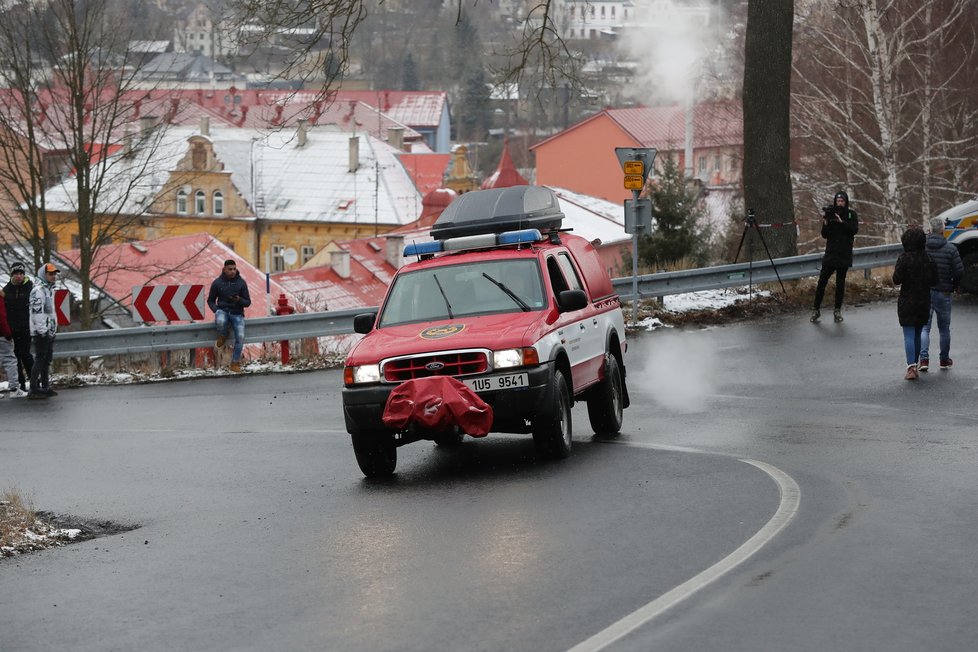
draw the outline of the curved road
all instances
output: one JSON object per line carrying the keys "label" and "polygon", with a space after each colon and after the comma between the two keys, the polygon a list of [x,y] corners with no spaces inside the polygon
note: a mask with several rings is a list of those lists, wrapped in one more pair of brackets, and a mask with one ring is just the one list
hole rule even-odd
{"label": "curved road", "polygon": [[45,403],[6,400],[0,403],[0,486],[29,493],[38,509],[141,525],[135,531],[0,561],[0,650],[46,650],[55,645],[80,650],[450,650],[964,650],[978,640],[975,554],[975,409],[978,369],[969,335],[978,315],[976,301],[964,297],[955,304],[955,369],[931,372],[915,384],[902,380],[902,342],[892,303],[847,309],[845,323],[812,325],[800,315],[703,330],[659,331],[633,339],[626,358],[633,404],[615,442],[592,441],[583,405],[575,409],[575,453],[564,462],[537,462],[529,438],[494,436],[446,452],[421,441],[401,449],[397,476],[389,482],[366,482],[357,469],[339,411],[339,371],[70,390]]}

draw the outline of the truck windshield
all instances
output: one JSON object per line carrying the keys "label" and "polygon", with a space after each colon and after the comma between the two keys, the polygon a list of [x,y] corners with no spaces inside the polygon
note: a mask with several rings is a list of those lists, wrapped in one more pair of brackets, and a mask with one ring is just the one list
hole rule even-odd
{"label": "truck windshield", "polygon": [[541,273],[536,259],[508,259],[436,267],[397,275],[379,320],[379,327],[462,317],[537,310],[543,310],[545,303]]}

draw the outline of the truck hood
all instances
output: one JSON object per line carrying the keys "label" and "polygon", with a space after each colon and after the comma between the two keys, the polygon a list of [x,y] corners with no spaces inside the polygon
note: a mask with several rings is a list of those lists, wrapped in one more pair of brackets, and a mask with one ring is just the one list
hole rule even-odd
{"label": "truck hood", "polygon": [[449,350],[480,348],[495,350],[528,346],[538,339],[532,335],[543,320],[544,311],[521,312],[459,318],[450,320],[393,326],[371,331],[356,345],[347,358],[346,366],[376,363],[387,358]]}

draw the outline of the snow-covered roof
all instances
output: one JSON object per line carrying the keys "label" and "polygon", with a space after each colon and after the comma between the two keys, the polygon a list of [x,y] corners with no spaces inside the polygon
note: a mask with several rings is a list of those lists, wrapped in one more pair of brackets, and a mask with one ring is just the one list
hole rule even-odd
{"label": "snow-covered roof", "polygon": [[631,240],[624,230],[624,209],[622,205],[560,188],[551,188],[556,194],[565,217],[561,228],[571,228],[575,234],[591,241],[598,239],[605,245]]}
{"label": "snow-covered roof", "polygon": [[[349,171],[350,134],[332,126],[308,127],[305,145],[299,146],[296,129],[273,131],[216,126],[208,133],[216,154],[244,199],[254,209],[254,199],[260,196],[264,202],[263,220],[312,221],[371,224],[387,226],[406,224],[415,220],[421,213],[421,196],[398,158],[400,151],[368,135],[359,136],[359,168],[354,172]],[[128,157],[119,152],[109,158],[109,169],[98,209],[106,213],[144,214],[188,149],[188,138],[201,132],[197,129],[179,125],[155,132],[153,146],[136,147]],[[76,190],[72,179],[50,189],[46,196],[47,210],[73,212],[76,205]]]}

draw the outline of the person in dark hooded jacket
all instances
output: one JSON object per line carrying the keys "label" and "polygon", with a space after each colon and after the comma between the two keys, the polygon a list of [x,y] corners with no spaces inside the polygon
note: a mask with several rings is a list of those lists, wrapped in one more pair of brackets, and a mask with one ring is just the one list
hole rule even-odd
{"label": "person in dark hooded jacket", "polygon": [[937,267],[925,251],[926,236],[919,226],[910,226],[900,238],[905,249],[896,262],[893,275],[893,283],[901,286],[897,305],[898,319],[903,330],[907,367],[904,379],[913,380],[918,378],[917,362],[921,351],[921,332],[929,317],[931,308],[930,299],[930,287],[938,282]]}
{"label": "person in dark hooded jacket", "polygon": [[954,364],[950,356],[950,330],[952,293],[956,291],[964,273],[964,267],[956,246],[948,242],[944,236],[945,223],[941,217],[935,217],[930,220],[930,231],[926,239],[926,251],[937,267],[938,281],[930,290],[931,308],[928,320],[922,331],[920,359],[917,371],[926,372],[929,367],[929,355],[930,333],[933,320],[936,314],[940,343],[940,369],[948,369]]}
{"label": "person in dark hooded jacket", "polygon": [[245,333],[245,324],[244,309],[252,304],[247,284],[238,271],[235,260],[229,259],[224,262],[221,275],[212,282],[207,299],[207,304],[214,313],[217,332],[216,348],[221,349],[233,332],[234,339],[230,369],[234,372],[240,372]]}
{"label": "person in dark hooded jacket", "polygon": [[821,305],[829,278],[835,273],[835,288],[834,321],[843,322],[841,311],[845,292],[846,275],[853,262],[853,250],[854,238],[858,231],[858,217],[856,212],[850,208],[847,192],[839,191],[834,196],[833,204],[823,209],[821,236],[826,239],[826,247],[821,263],[821,270],[817,284],[811,320],[814,323],[819,321]]}
{"label": "person in dark hooded jacket", "polygon": [[10,280],[3,288],[4,298],[8,322],[12,332],[15,354],[18,364],[18,381],[21,391],[26,392],[27,388],[26,382],[30,377],[33,365],[33,357],[31,351],[30,316],[29,298],[33,287],[32,281],[26,276],[26,268],[23,263],[15,262],[12,266],[10,272]]}

